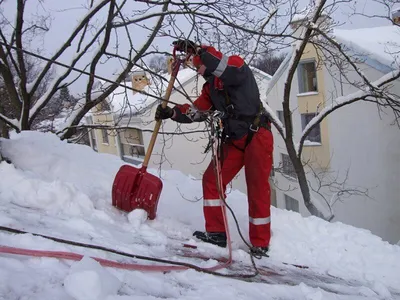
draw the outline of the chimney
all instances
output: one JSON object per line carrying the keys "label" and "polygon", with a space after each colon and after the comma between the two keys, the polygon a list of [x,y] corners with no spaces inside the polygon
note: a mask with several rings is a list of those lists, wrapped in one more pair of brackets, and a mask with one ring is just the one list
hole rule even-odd
{"label": "chimney", "polygon": [[168,74],[171,74],[172,72],[172,65],[173,59],[172,57],[168,57],[167,60],[167,68]]}
{"label": "chimney", "polygon": [[[134,71],[132,74],[132,88],[138,90],[143,90],[143,88],[149,84],[149,81],[144,71]],[[134,94],[137,92],[133,91],[133,95]]]}
{"label": "chimney", "polygon": [[[172,68],[173,58],[171,57],[170,56],[167,60],[167,68],[168,74],[171,74],[172,72]],[[190,58],[183,63],[182,68],[194,67],[192,63],[192,56],[190,56]]]}
{"label": "chimney", "polygon": [[[305,26],[309,20],[312,16],[313,7],[312,6],[308,6],[298,13],[294,15],[293,15],[292,19],[290,23],[290,26],[293,31],[293,36],[297,38],[299,38],[302,34],[304,30],[306,30]],[[329,16],[324,13],[322,13],[318,19],[316,24],[324,30],[329,30],[329,28],[331,24],[331,19]]]}
{"label": "chimney", "polygon": [[394,24],[399,25],[400,25],[400,7],[398,7],[394,9],[392,13],[392,20]]}

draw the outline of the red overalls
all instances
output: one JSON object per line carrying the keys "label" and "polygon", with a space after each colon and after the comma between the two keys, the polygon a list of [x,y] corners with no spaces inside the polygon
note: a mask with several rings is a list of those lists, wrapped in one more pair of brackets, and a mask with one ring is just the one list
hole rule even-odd
{"label": "red overalls", "polygon": [[[261,128],[254,135],[250,143],[246,148],[244,152],[240,150],[244,148],[247,136],[235,141],[235,146],[228,144],[224,144],[224,158],[221,169],[224,192],[228,183],[236,176],[243,166],[245,167],[245,173],[248,197],[249,231],[250,241],[254,247],[265,247],[269,245],[271,235],[270,230],[270,192],[269,177],[272,165],[273,141],[273,137],[271,132],[265,128]],[[217,188],[213,163],[211,162],[208,167],[203,176],[203,181],[204,213],[207,232],[225,232],[225,228],[221,210],[221,203]]]}
{"label": "red overalls", "polygon": [[[273,140],[272,132],[260,126],[250,142],[246,147],[246,142],[249,125],[244,126],[242,121],[228,118],[230,138],[224,146],[223,152],[222,171],[223,188],[225,193],[226,186],[244,166],[248,194],[250,242],[256,247],[268,247],[270,240],[270,192],[269,177],[272,166]],[[201,94],[194,103],[195,108],[201,111],[216,110],[224,112],[227,108],[226,98],[229,94],[231,104],[238,115],[254,116],[260,111],[260,96],[256,81],[250,69],[239,56],[233,56],[227,57],[212,47],[208,47],[201,55],[201,60],[209,72],[213,75],[213,79],[204,85]],[[221,206],[221,201],[218,193],[213,163],[210,163],[203,176],[203,189],[205,226],[207,232],[225,232]],[[175,106],[174,120],[183,123],[189,123],[195,121],[187,116],[189,104]]]}

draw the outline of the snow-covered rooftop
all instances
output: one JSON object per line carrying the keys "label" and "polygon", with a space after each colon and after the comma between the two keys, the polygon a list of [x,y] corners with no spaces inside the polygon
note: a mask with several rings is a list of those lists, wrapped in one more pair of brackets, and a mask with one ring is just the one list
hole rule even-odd
{"label": "snow-covered rooftop", "polygon": [[[300,214],[271,206],[273,234],[268,258],[256,260],[256,266],[269,272],[243,280],[219,277],[193,270],[158,273],[120,269],[102,266],[89,257],[98,257],[127,264],[156,264],[151,262],[118,256],[113,253],[65,244],[29,234],[11,234],[3,229],[0,233],[1,246],[6,246],[32,250],[74,252],[85,257],[75,262],[64,259],[0,254],[0,299],[117,300],[139,299],[144,300],[168,299],[187,300],[214,299],[228,300],[279,299],[367,300],[400,299],[400,247],[387,243],[367,230],[353,227],[339,222],[327,222],[315,217],[303,218]],[[2,153],[14,163],[0,162],[0,222],[2,226],[115,249],[133,254],[190,263],[202,267],[213,267],[219,263],[215,259],[204,260],[178,255],[186,252],[209,257],[227,257],[228,250],[192,239],[192,232],[204,228],[202,201],[186,201],[198,198],[202,191],[201,182],[176,170],[162,171],[161,176],[164,185],[158,206],[156,219],[148,222],[144,213],[138,209],[128,213],[122,213],[112,206],[111,192],[115,174],[124,162],[114,155],[96,152],[86,146],[60,141],[54,134],[24,131],[20,135],[12,134],[11,139],[1,139]],[[245,246],[229,214],[233,256],[233,269],[221,270],[223,274],[251,273],[253,269]],[[248,220],[246,195],[233,189],[227,197],[247,241]],[[197,251],[181,247],[183,242],[198,246]],[[310,269],[299,269],[283,263],[306,265]],[[157,169],[149,169],[150,173],[159,176]],[[268,278],[269,285],[259,279]]]}
{"label": "snow-covered rooftop", "polygon": [[[171,75],[166,73],[158,74],[167,80],[163,80],[157,76],[152,76],[149,78],[150,84],[144,87],[143,92],[156,96],[152,97],[138,92],[133,95],[133,91],[120,85],[110,96],[109,99],[109,103],[113,112],[119,114],[134,114],[154,103],[158,99],[154,97],[163,97],[166,91]],[[174,86],[178,88],[183,85],[196,76],[196,72],[194,70],[187,68],[183,68],[178,73]],[[129,82],[125,82],[124,85],[131,87],[133,83]]]}
{"label": "snow-covered rooftop", "polygon": [[[312,15],[315,9],[315,5],[308,5],[297,13],[293,15],[293,16],[291,20],[292,23],[305,21],[312,17]],[[328,16],[324,11],[321,16],[323,17],[323,19]]]}
{"label": "snow-covered rooftop", "polygon": [[400,26],[389,26],[375,27],[369,28],[353,29],[349,30],[339,29],[334,30],[334,33],[336,40],[349,47],[356,53],[370,60],[374,60],[388,67],[393,68],[400,65]]}
{"label": "snow-covered rooftop", "polygon": [[257,78],[258,73],[261,77],[262,75],[262,79],[266,79],[270,80],[272,77],[271,75],[253,66],[249,66],[253,73],[256,77],[257,80]]}

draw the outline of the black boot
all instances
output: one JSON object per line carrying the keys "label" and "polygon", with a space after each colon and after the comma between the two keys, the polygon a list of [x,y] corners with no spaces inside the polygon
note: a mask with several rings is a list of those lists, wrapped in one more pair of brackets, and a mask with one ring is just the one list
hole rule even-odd
{"label": "black boot", "polygon": [[216,245],[220,247],[224,247],[225,248],[227,244],[227,240],[226,233],[224,232],[207,232],[195,231],[193,234],[195,237],[207,243],[210,243]]}
{"label": "black boot", "polygon": [[269,257],[267,253],[269,251],[269,247],[268,246],[266,247],[254,247],[250,248],[250,254],[254,256],[256,258],[261,259],[263,257]]}

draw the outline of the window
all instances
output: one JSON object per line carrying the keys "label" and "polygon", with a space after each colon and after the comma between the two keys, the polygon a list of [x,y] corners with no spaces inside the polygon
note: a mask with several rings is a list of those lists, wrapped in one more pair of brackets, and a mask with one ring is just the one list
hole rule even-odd
{"label": "window", "polygon": [[107,100],[103,100],[100,104],[100,111],[111,111],[111,109],[109,103],[108,104]]}
{"label": "window", "polygon": [[287,210],[290,210],[295,212],[299,212],[299,202],[295,199],[285,194],[285,206]]}
{"label": "window", "polygon": [[277,203],[276,192],[274,188],[271,188],[271,195],[270,193],[271,204],[272,206],[277,207]]}
{"label": "window", "polygon": [[302,93],[316,92],[318,91],[317,87],[316,66],[315,61],[307,61],[305,62],[300,62],[298,67],[297,74],[298,72],[299,91],[300,95]]}
{"label": "window", "polygon": [[284,127],[285,127],[285,124],[283,111],[279,111],[281,110],[277,111],[277,115],[279,120],[280,120]]}
{"label": "window", "polygon": [[297,176],[293,165],[289,157],[289,155],[285,154],[281,154],[282,162],[282,173],[291,177],[296,178],[297,178]]}
{"label": "window", "polygon": [[[96,139],[95,130],[89,129],[89,134],[91,139],[91,143],[93,150],[97,152],[98,151],[97,147],[97,143]],[[93,117],[91,116],[90,115],[87,119],[88,125],[93,125]]]}
{"label": "window", "polygon": [[102,130],[102,140],[104,144],[109,144],[108,134],[106,129],[102,129],[101,132]]}
{"label": "window", "polygon": [[[310,141],[311,142],[321,143],[321,137],[320,124],[319,124],[313,128],[306,138],[306,140]],[[302,126],[302,130],[304,130],[308,123],[312,120],[315,115],[316,114],[310,113],[308,114],[302,114],[301,117]]]}
{"label": "window", "polygon": [[127,152],[128,155],[134,157],[138,157],[143,156],[145,155],[144,146],[132,145],[123,145],[129,147],[126,147],[128,151]]}
{"label": "window", "polygon": [[144,147],[142,131],[138,129],[131,128],[123,132],[120,136],[121,140],[123,160],[136,164],[141,162],[145,155],[145,147]]}
{"label": "window", "polygon": [[275,169],[273,164],[270,172],[270,178],[274,178],[275,176]]}

